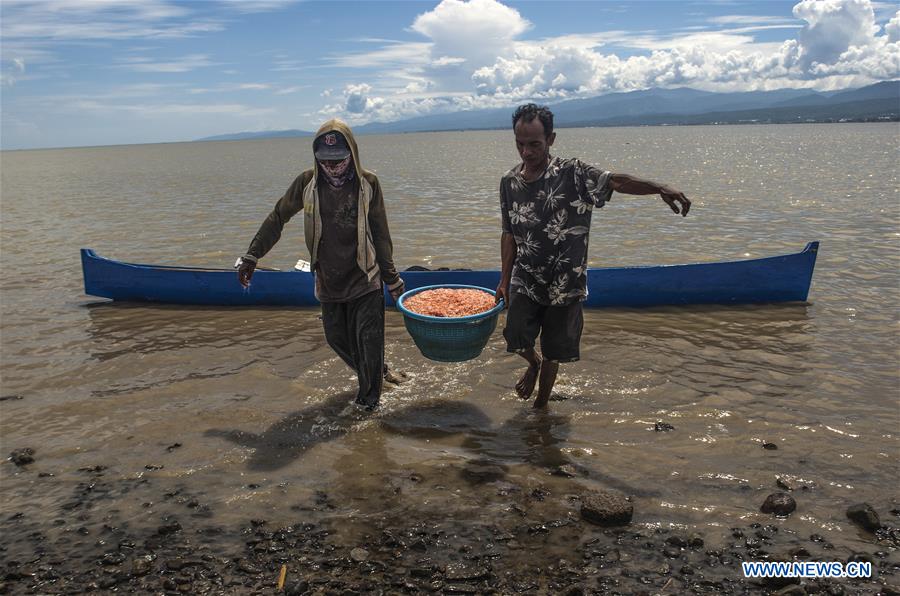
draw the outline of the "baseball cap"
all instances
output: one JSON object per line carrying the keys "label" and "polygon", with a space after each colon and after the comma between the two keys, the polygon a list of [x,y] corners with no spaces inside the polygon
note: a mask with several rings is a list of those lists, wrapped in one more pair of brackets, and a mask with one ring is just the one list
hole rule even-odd
{"label": "baseball cap", "polygon": [[336,131],[329,131],[316,138],[314,142],[314,153],[316,158],[320,160],[342,160],[351,155],[351,151],[343,134]]}

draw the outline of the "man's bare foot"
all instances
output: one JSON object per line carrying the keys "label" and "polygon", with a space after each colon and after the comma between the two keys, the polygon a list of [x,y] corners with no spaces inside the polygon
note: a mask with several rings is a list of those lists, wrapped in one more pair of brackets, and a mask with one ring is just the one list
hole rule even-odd
{"label": "man's bare foot", "polygon": [[530,364],[525,372],[516,385],[516,391],[519,397],[524,400],[529,398],[533,393],[541,366],[541,359],[539,358],[536,363]]}

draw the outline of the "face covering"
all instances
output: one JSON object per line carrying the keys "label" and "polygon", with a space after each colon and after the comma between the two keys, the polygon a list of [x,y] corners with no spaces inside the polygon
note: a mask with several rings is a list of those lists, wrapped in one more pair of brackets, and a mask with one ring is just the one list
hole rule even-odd
{"label": "face covering", "polygon": [[352,181],[355,175],[355,168],[352,167],[352,155],[341,161],[334,164],[321,161],[317,161],[327,181],[332,187],[339,188],[348,182]]}

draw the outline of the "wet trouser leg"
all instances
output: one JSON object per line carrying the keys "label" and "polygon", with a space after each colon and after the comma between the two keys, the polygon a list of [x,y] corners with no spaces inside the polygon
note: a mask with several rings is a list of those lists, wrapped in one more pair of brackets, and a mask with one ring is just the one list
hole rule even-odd
{"label": "wet trouser leg", "polygon": [[370,293],[350,302],[344,303],[322,303],[323,325],[327,342],[343,361],[357,373],[359,387],[356,402],[370,407],[377,405],[380,399],[384,370],[384,293],[379,291]]}

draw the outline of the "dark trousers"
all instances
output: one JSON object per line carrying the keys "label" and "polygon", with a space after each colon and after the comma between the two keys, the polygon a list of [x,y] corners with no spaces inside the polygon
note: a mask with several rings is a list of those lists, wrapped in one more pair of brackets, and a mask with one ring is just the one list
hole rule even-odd
{"label": "dark trousers", "polygon": [[362,405],[375,407],[379,403],[382,387],[384,368],[384,338],[385,312],[384,293],[380,290],[369,293],[349,302],[333,303],[322,303],[322,320],[327,343],[357,375],[359,386],[356,402]]}

